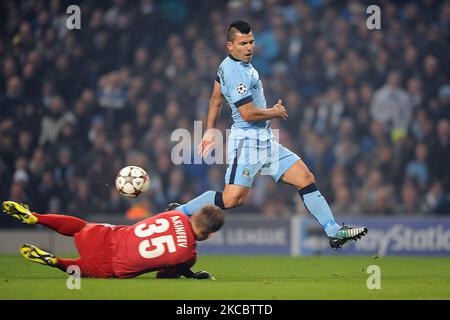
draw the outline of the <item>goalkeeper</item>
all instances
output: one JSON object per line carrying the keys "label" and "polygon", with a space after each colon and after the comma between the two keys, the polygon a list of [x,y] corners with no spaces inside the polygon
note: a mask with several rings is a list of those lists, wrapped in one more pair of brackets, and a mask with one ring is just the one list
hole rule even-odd
{"label": "goalkeeper", "polygon": [[138,222],[132,226],[117,226],[106,224],[89,223],[76,217],[56,214],[40,214],[30,211],[28,207],[12,201],[6,201],[1,205],[4,212],[26,224],[41,224],[63,235],[73,237],[80,257],[76,259],[65,259],[46,252],[31,244],[23,244],[20,249],[22,256],[29,261],[57,268],[65,272],[71,266],[75,265],[80,267],[82,277],[103,278],[132,278],[148,272],[157,271],[157,278],[177,278],[182,277],[200,279],[213,279],[212,275],[205,271],[194,272],[190,269],[196,263],[196,242],[206,240],[222,227],[224,220],[223,213],[219,207],[208,205],[203,207],[196,213],[190,217],[178,211],[168,211]]}

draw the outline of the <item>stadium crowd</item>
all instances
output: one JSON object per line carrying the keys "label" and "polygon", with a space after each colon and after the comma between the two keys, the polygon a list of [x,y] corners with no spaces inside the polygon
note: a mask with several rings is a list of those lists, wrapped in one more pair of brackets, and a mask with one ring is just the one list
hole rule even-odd
{"label": "stadium crowd", "polygon": [[[289,114],[288,121],[274,120],[271,127],[279,129],[281,143],[301,156],[315,174],[320,188],[337,215],[450,214],[450,2],[434,0],[382,2],[374,1],[263,0],[197,1],[192,0],[88,1],[7,1],[0,3],[0,198],[26,203],[39,212],[65,212],[80,216],[95,212],[124,215],[132,219],[159,212],[171,201],[185,202],[207,190],[222,190],[226,165],[175,165],[171,159],[172,148],[177,142],[171,140],[171,132],[180,127],[193,132],[194,120],[205,120],[217,67],[226,55],[226,30],[231,20],[240,19],[250,21],[257,45],[253,63],[263,81],[267,102],[271,106],[281,97]],[[274,217],[305,212],[297,193],[288,186],[276,184],[266,175],[257,178],[245,206],[235,210]],[[120,168],[130,164],[141,166],[150,173],[151,189],[139,199],[131,201],[123,199],[114,188],[114,178]],[[68,30],[66,8],[75,2],[81,7],[81,30]],[[381,30],[368,30],[366,7],[377,2],[381,9]],[[224,105],[218,127],[224,131],[232,125],[228,106]]]}

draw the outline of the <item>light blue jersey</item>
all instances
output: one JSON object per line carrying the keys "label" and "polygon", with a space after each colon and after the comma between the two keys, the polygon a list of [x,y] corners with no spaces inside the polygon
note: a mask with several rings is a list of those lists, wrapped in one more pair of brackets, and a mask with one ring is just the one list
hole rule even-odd
{"label": "light blue jersey", "polygon": [[[216,81],[220,83],[222,93],[226,99],[231,109],[234,123],[231,129],[231,138],[237,139],[245,137],[248,138],[257,138],[260,140],[267,140],[272,138],[273,134],[270,128],[270,120],[257,122],[247,122],[243,120],[238,109],[243,105],[252,102],[255,107],[263,109],[267,109],[267,104],[264,95],[263,87],[257,71],[250,63],[246,63],[235,59],[231,56],[227,56],[220,65],[218,71]],[[246,130],[251,129],[247,132],[242,131]],[[244,129],[242,130],[234,130],[236,129]]]}
{"label": "light blue jersey", "polygon": [[255,176],[258,172],[272,176],[276,181],[300,158],[292,152],[275,141],[273,132],[270,126],[270,120],[257,122],[247,122],[243,120],[239,111],[240,107],[250,102],[257,108],[266,109],[267,105],[262,84],[257,71],[251,64],[240,61],[229,55],[220,65],[216,80],[221,86],[221,91],[230,106],[234,122],[228,140],[228,167],[225,178],[225,183],[241,185],[247,187],[251,187]]}

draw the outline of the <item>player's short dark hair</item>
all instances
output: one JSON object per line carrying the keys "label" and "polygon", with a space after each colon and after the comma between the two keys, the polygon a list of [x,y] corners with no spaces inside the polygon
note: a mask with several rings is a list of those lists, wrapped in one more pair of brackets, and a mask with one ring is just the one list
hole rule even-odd
{"label": "player's short dark hair", "polygon": [[201,209],[197,215],[196,220],[197,225],[204,233],[208,234],[213,233],[219,230],[223,226],[224,222],[224,215],[222,211],[219,207],[212,205],[204,205]]}
{"label": "player's short dark hair", "polygon": [[251,32],[251,26],[246,22],[242,20],[237,20],[230,24],[230,25],[227,31],[227,41],[233,42],[235,33],[239,32],[243,34],[247,34]]}

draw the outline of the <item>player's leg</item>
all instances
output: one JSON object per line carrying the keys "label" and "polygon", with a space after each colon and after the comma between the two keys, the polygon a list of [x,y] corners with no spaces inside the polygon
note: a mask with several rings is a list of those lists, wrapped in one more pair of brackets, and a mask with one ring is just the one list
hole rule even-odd
{"label": "player's leg", "polygon": [[169,205],[169,209],[174,209],[182,212],[188,215],[191,215],[199,211],[205,205],[214,205],[219,207],[224,210],[234,208],[242,205],[249,191],[250,188],[239,185],[234,185],[226,184],[224,189],[222,192],[214,191],[208,191],[204,193],[198,197],[192,200],[185,204],[177,206],[174,208]]}
{"label": "player's leg", "polygon": [[56,267],[62,271],[67,273],[67,269],[71,266],[77,265],[82,271],[81,265],[81,261],[82,262],[81,258],[73,259],[71,259],[57,258],[57,263]]}
{"label": "player's leg", "polygon": [[31,211],[27,205],[23,205],[13,201],[5,201],[2,205],[3,211],[8,214],[26,224],[42,224],[52,229],[65,236],[71,236],[80,231],[86,226],[87,222],[81,219],[75,217],[56,214],[39,214]]}
{"label": "player's leg", "polygon": [[23,223],[30,224],[36,224],[37,222],[37,218],[30,210],[27,204],[20,204],[16,202],[12,201],[4,201],[2,204],[2,211],[7,214],[19,220]]}
{"label": "player's leg", "polygon": [[53,267],[57,267],[58,263],[58,258],[54,255],[50,253],[46,252],[31,244],[23,244],[20,248],[19,250],[21,254],[25,259],[36,263]]}
{"label": "player's leg", "polygon": [[280,144],[276,141],[272,141],[271,145],[269,173],[274,178],[276,182],[280,181],[297,187],[299,194],[303,201],[306,208],[316,219],[321,224],[330,240],[330,245],[335,249],[340,248],[346,241],[358,239],[367,233],[367,228],[353,228],[345,226],[341,226],[335,222],[332,212],[327,202],[318,189],[315,183],[315,178],[306,165],[297,155]]}
{"label": "player's leg", "polygon": [[87,224],[87,222],[81,219],[76,217],[57,214],[36,214],[34,213],[38,220],[37,224],[41,224],[46,226],[65,236],[73,236],[77,233],[81,231]]}
{"label": "player's leg", "polygon": [[[224,209],[229,209],[241,206],[244,203],[247,196],[249,192],[250,188],[245,186],[234,184],[226,184],[223,192],[222,193],[222,200]],[[219,198],[220,200],[220,196],[219,194]]]}
{"label": "player's leg", "polygon": [[180,211],[189,216],[193,215],[194,213],[199,211],[205,205],[212,205],[221,206],[221,204],[218,200],[218,196],[219,192],[213,191],[208,191],[184,204],[181,205],[177,203],[173,203],[169,204],[169,208],[166,210],[176,210]]}
{"label": "player's leg", "polygon": [[301,197],[306,208],[317,220],[323,227],[327,235],[331,237],[335,235],[341,226],[336,223],[331,210],[325,198],[322,196],[315,183],[315,178],[308,168],[302,160],[297,160],[280,178],[281,182],[292,185],[298,188],[299,195]]}
{"label": "player's leg", "polygon": [[[234,140],[229,143],[230,151],[228,155],[229,164],[225,176],[225,187],[222,192],[208,191],[185,204],[175,207],[176,209],[188,215],[191,215],[199,210],[205,205],[215,205],[223,209],[230,209],[242,205],[253,183],[254,177],[262,166],[259,163],[249,164],[249,156],[251,147],[249,143],[245,144],[243,140]],[[174,206],[168,206],[173,209]]]}
{"label": "player's leg", "polygon": [[47,265],[48,266],[57,268],[64,272],[67,272],[67,269],[71,266],[76,265],[81,268],[81,258],[74,259],[70,259],[58,258],[54,254],[46,252],[34,245],[30,244],[23,244],[19,250],[21,254],[26,260],[43,265]]}
{"label": "player's leg", "polygon": [[306,208],[316,219],[322,226],[330,240],[330,246],[335,249],[339,248],[348,241],[353,240],[357,240],[366,234],[368,230],[366,227],[360,227],[356,228],[345,226],[341,226],[337,224],[330,208],[326,200],[321,194],[316,185],[314,177],[302,160],[297,160],[281,177],[279,181],[296,186]]}

